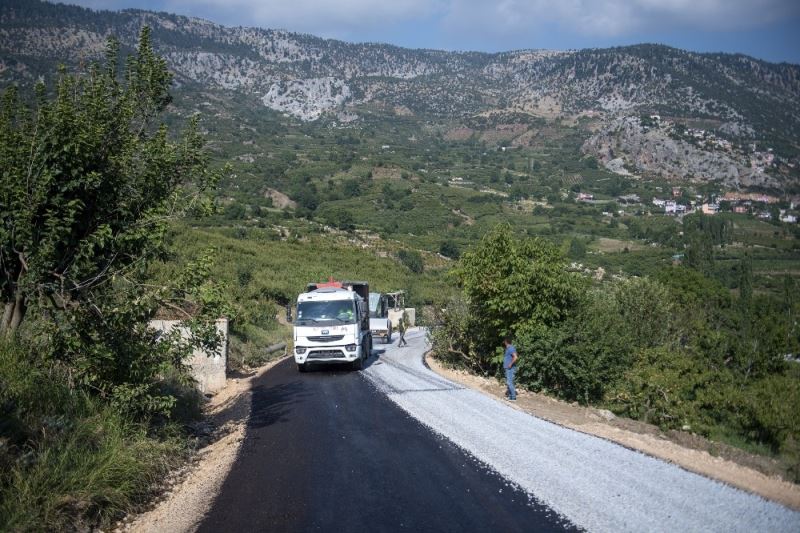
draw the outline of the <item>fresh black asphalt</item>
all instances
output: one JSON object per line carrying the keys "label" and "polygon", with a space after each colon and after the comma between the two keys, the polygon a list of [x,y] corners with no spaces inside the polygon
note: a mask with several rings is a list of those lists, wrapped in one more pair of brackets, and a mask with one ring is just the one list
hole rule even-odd
{"label": "fresh black asphalt", "polygon": [[[254,383],[251,415],[240,453],[199,531],[333,531],[337,532],[382,531],[499,531],[563,531],[575,528],[544,506],[530,501],[529,497],[444,438],[437,435],[405,413],[357,372],[327,367],[300,375],[290,359],[268,371]],[[382,364],[376,356],[369,364]]]}

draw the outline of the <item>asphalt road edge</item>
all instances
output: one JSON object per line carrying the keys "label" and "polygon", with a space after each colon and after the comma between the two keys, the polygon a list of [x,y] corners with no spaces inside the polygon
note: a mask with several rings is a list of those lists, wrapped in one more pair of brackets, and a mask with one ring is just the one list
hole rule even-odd
{"label": "asphalt road edge", "polygon": [[188,533],[196,531],[212,505],[238,456],[246,434],[246,429],[249,418],[253,382],[293,355],[290,354],[270,361],[255,370],[249,376],[228,378],[225,386],[205,406],[206,418],[218,427],[218,432],[208,445],[198,450],[178,472],[174,480],[155,501],[152,508],[136,515],[130,515],[115,525],[113,530],[119,532],[150,533]]}

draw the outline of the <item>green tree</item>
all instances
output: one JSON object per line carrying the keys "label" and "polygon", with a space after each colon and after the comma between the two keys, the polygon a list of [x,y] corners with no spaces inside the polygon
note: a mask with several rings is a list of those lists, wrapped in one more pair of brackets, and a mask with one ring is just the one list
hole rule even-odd
{"label": "green tree", "polygon": [[458,247],[453,240],[446,240],[441,243],[439,250],[439,253],[444,256],[453,259],[458,259],[460,256],[460,251]]}
{"label": "green tree", "polygon": [[584,240],[577,237],[574,237],[570,242],[568,254],[570,258],[575,259],[581,259],[585,257],[586,253],[586,244]]}
{"label": "green tree", "polygon": [[246,216],[246,207],[242,204],[235,201],[225,207],[224,211],[224,215],[226,219],[231,220],[243,220]]}
{"label": "green tree", "polygon": [[361,186],[358,180],[354,178],[346,179],[342,184],[342,193],[345,198],[353,198],[359,196],[361,193]]}
{"label": "green tree", "polygon": [[484,369],[488,369],[493,359],[492,355],[504,334],[517,332],[522,329],[555,324],[569,314],[578,298],[580,279],[565,270],[565,260],[556,247],[542,239],[520,239],[514,235],[508,224],[498,226],[484,237],[478,245],[463,254],[453,274],[463,289],[471,315],[476,318],[470,343],[477,352]]}
{"label": "green tree", "polygon": [[739,297],[740,307],[745,314],[749,314],[749,310],[752,303],[753,291],[753,283],[752,258],[749,253],[746,253],[740,262],[739,269]]}
{"label": "green tree", "polygon": [[162,58],[155,55],[150,44],[149,29],[143,28],[137,53],[126,60],[124,72],[118,70],[118,44],[110,40],[104,65],[93,65],[86,76],[76,78],[62,71],[52,98],[48,97],[42,84],[37,87],[33,106],[27,107],[12,87],[5,92],[0,113],[0,158],[4,162],[0,180],[0,295],[4,308],[0,331],[8,333],[16,331],[33,303],[64,310],[89,297],[92,290],[162,254],[167,221],[201,205],[201,193],[214,187],[218,175],[209,170],[194,118],[180,140],[172,140],[165,125],[158,124],[158,116],[170,102],[168,89],[172,79]]}
{"label": "green tree", "polygon": [[689,237],[689,241],[686,246],[685,259],[685,264],[690,267],[708,276],[712,274],[714,265],[713,243],[710,235],[705,232],[695,232]]}
{"label": "green tree", "polygon": [[524,327],[519,331],[517,347],[525,356],[524,364],[520,366],[519,382],[537,390],[544,389],[562,397],[587,403],[601,399],[608,387],[613,386],[630,366],[637,351],[666,344],[676,336],[672,325],[674,309],[668,289],[660,283],[644,278],[632,278],[583,294],[569,317],[551,326]]}
{"label": "green tree", "polygon": [[418,251],[408,250],[400,250],[398,257],[403,265],[405,265],[411,272],[419,274],[423,272],[424,268],[424,263],[421,255]]}
{"label": "green tree", "polygon": [[[4,94],[0,117],[0,157],[4,164],[0,178],[0,292],[4,310],[0,328],[7,336],[18,335],[31,350],[31,356],[68,369],[76,387],[80,386],[134,416],[169,415],[177,399],[164,383],[171,373],[185,379],[183,360],[191,345],[215,349],[218,341],[212,320],[226,311],[220,288],[209,283],[209,257],[186,266],[162,286],[147,283],[152,262],[166,256],[166,239],[171,221],[184,215],[211,212],[211,196],[221,173],[210,168],[194,116],[180,138],[170,134],[159,118],[170,101],[168,90],[171,80],[164,61],[152,52],[149,29],[143,28],[137,52],[129,57],[120,72],[117,43],[110,40],[104,65],[92,64],[85,76],[72,76],[62,70],[52,97],[39,85],[31,106],[26,106],[13,88]],[[193,332],[188,342],[177,330],[160,338],[148,328],[148,320],[160,309],[171,309]]]}

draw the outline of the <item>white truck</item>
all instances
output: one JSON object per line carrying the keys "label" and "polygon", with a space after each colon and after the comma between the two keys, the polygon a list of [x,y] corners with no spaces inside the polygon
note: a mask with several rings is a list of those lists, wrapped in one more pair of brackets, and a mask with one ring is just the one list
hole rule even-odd
{"label": "white truck", "polygon": [[294,324],[294,358],[300,372],[305,372],[310,365],[320,363],[337,363],[348,362],[354,370],[361,370],[371,353],[372,341],[369,325],[368,303],[369,293],[368,283],[348,281],[336,282],[331,279],[328,283],[309,284],[306,292],[298,295],[296,317]]}

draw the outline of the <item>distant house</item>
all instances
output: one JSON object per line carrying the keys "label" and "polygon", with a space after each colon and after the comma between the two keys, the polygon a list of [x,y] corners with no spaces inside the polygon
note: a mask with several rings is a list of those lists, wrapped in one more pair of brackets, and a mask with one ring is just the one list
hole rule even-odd
{"label": "distant house", "polygon": [[748,207],[744,205],[738,205],[733,208],[734,213],[744,214],[748,213]]}
{"label": "distant house", "polygon": [[682,193],[682,189],[679,187],[672,187],[672,197],[675,198],[680,197]]}
{"label": "distant house", "polygon": [[587,201],[594,200],[594,198],[593,194],[580,192],[576,195],[576,199],[579,201]]}
{"label": "distant house", "polygon": [[666,201],[661,199],[655,198],[653,198],[652,203],[657,207],[665,207]]}
{"label": "distant house", "polygon": [[703,213],[707,215],[712,215],[716,214],[719,210],[719,205],[714,203],[704,203],[701,208]]}
{"label": "distant house", "polygon": [[665,214],[677,214],[677,203],[673,201],[666,201],[664,206],[665,212]]}
{"label": "distant house", "polygon": [[688,208],[686,205],[682,204],[676,204],[676,212],[677,214],[681,214],[686,213]]}
{"label": "distant house", "polygon": [[760,219],[765,220],[771,220],[772,216],[770,212],[766,211],[761,211],[763,212],[758,213],[757,217]]}

